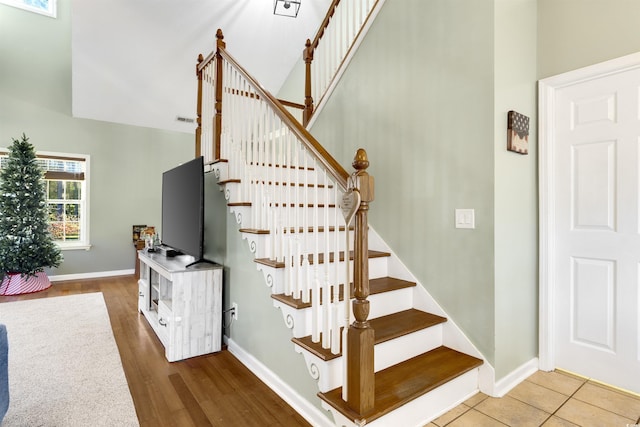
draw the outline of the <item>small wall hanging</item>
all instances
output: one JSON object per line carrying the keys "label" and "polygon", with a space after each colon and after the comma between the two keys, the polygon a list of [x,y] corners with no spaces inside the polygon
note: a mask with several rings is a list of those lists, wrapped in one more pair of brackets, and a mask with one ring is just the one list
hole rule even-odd
{"label": "small wall hanging", "polygon": [[508,114],[507,150],[526,155],[528,153],[529,118],[529,117],[513,111],[509,111]]}

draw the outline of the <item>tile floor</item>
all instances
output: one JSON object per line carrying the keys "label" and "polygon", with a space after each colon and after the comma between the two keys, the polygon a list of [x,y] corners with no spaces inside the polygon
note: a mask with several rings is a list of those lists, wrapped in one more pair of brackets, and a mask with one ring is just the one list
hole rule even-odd
{"label": "tile floor", "polygon": [[515,427],[538,426],[556,427],[563,426],[602,427],[640,427],[640,396],[626,393],[585,379],[561,372],[548,372],[538,371],[501,398],[493,398],[479,393],[426,426],[429,427],[476,427],[511,426]]}

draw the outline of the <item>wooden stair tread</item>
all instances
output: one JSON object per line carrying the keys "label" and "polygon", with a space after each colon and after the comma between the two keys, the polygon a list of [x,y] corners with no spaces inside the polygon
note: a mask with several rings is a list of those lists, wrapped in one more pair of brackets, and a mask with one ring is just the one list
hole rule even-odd
{"label": "wooden stair tread", "polygon": [[[255,262],[275,268],[285,268],[284,262],[281,262],[274,260],[266,258],[258,258],[253,260]],[[387,252],[368,250],[369,259],[374,258],[389,257],[391,254]],[[325,260],[324,259],[324,253],[320,253],[318,259],[319,264],[323,264]],[[344,251],[339,252],[339,261],[344,261]],[[329,262],[334,262],[334,254],[333,252],[329,254]],[[348,259],[353,260],[353,251],[349,251],[350,258]],[[314,264],[314,259],[310,260],[310,264]]]}
{"label": "wooden stair tread", "polygon": [[239,183],[242,181],[239,179],[228,179],[224,180],[220,180],[216,183],[221,186],[231,183]]}
{"label": "wooden stair tread", "polygon": [[[391,277],[383,277],[381,278],[369,279],[370,295],[378,294],[395,290],[416,286],[417,283]],[[311,307],[311,302],[303,302],[302,299],[295,298],[284,294],[272,294],[272,298],[297,309],[302,309]],[[343,291],[343,283],[340,286],[339,297],[341,301],[344,298]],[[351,284],[351,298],[353,298],[353,284]]]}
{"label": "wooden stair tread", "polygon": [[[270,230],[266,229],[241,228],[239,231],[244,233],[253,234],[270,234]],[[291,234],[303,234],[305,230],[303,227],[299,227],[297,233],[294,227],[289,228]],[[336,226],[329,226],[328,228],[329,232],[335,232]],[[314,227],[307,227],[307,233],[311,233],[314,232]],[[325,226],[318,227],[318,232],[324,233],[325,229]],[[345,226],[339,226],[337,231],[345,231]],[[350,226],[349,230],[353,231],[355,226]]]}
{"label": "wooden stair tread", "polygon": [[482,360],[446,347],[442,346],[435,349],[383,370],[375,374],[375,401],[373,410],[366,414],[360,415],[348,407],[346,402],[341,399],[342,387],[324,393],[318,393],[319,397],[351,420],[360,420],[362,425],[371,422],[465,373],[480,366],[483,362]]}
{"label": "wooden stair tread", "polygon": [[[279,186],[288,187],[297,187],[320,188],[324,189],[327,188],[331,189],[335,187],[333,185],[319,184],[307,183],[309,184],[291,182],[273,181],[259,181],[257,182],[267,185]],[[243,182],[238,178],[229,178],[231,179],[219,180],[217,183],[218,185],[223,186],[227,184],[233,183],[237,184]],[[252,180],[251,184],[255,184],[256,182]]]}
{"label": "wooden stair tread", "polygon": [[370,325],[375,331],[375,343],[377,344],[415,332],[447,321],[448,320],[444,317],[412,308],[410,309],[368,320]]}
{"label": "wooden stair tread", "polygon": [[[371,328],[375,330],[375,344],[379,344],[438,324],[446,322],[446,318],[412,308],[410,309],[373,319],[369,320]],[[314,343],[310,335],[302,338],[293,338],[292,341],[304,348],[321,359],[327,361],[341,356],[342,353],[336,354],[331,353],[330,349],[326,349],[322,348],[321,342]]]}
{"label": "wooden stair tread", "polygon": [[[302,208],[312,208],[316,207],[319,208],[323,208],[327,207],[331,209],[336,208],[336,204],[330,204],[326,205],[321,203],[316,205],[309,203],[306,206],[302,203],[297,204],[293,203],[273,203],[270,207],[288,207],[293,208],[297,207]],[[252,202],[228,202],[227,207],[242,206],[252,207]]]}

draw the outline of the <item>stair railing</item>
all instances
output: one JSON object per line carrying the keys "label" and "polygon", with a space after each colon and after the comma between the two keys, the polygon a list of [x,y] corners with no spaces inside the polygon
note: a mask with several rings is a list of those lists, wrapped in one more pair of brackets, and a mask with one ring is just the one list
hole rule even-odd
{"label": "stair railing", "polygon": [[[199,155],[203,155],[207,164],[227,160],[228,176],[240,180],[238,197],[251,206],[250,229],[270,236],[266,256],[284,269],[283,289],[272,290],[312,304],[311,317],[312,340],[335,354],[343,352],[345,361],[343,395],[352,409],[364,414],[373,405],[373,331],[368,324],[369,304],[367,221],[368,204],[373,198],[373,180],[366,172],[368,164],[364,150],[359,150],[353,164],[357,171],[350,175],[291,114],[279,101],[268,92],[227,52],[222,33],[219,29],[216,35],[216,50],[205,59],[200,54],[197,67],[198,91],[196,145]],[[349,217],[355,219],[353,278],[349,272],[349,238],[342,240],[338,231],[342,228],[349,237],[349,229],[344,220]],[[353,280],[354,285],[353,315],[351,314],[349,284]],[[344,299],[340,301],[340,284],[344,286]],[[348,330],[346,338],[341,336],[341,330]],[[344,256],[343,262],[334,262],[339,256]]]}
{"label": "stair railing", "polygon": [[303,59],[305,63],[305,108],[303,114],[303,125],[307,125],[312,117],[315,107],[321,103],[328,89],[334,82],[338,76],[338,72],[354,47],[361,33],[373,16],[373,12],[382,0],[333,0],[328,12],[313,40],[307,39],[303,53]]}

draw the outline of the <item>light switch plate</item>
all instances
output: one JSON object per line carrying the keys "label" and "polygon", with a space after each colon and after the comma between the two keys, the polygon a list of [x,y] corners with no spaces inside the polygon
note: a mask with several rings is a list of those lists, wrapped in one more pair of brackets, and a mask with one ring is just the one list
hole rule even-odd
{"label": "light switch plate", "polygon": [[455,228],[460,228],[475,229],[475,209],[455,209]]}

